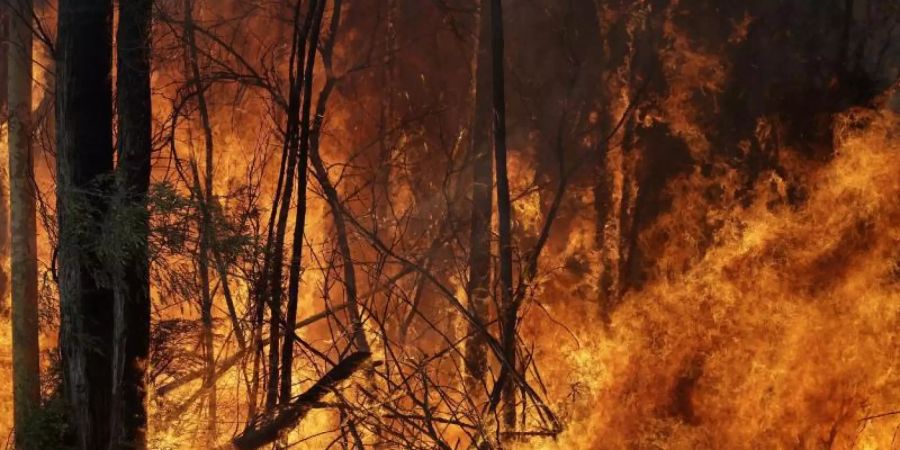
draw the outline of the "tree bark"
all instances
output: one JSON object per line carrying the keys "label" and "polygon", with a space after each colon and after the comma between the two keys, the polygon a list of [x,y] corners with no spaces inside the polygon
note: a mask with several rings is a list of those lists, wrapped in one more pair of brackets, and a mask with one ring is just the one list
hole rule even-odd
{"label": "tree bark", "polygon": [[146,377],[150,346],[150,314],[148,241],[149,229],[147,203],[151,166],[151,95],[150,91],[151,25],[152,0],[132,0],[120,2],[117,48],[118,154],[118,166],[116,172],[118,207],[121,213],[135,217],[127,222],[136,225],[125,248],[124,261],[115,292],[115,347],[113,396],[114,402],[112,449],[145,449],[147,445],[146,437],[147,417],[146,407],[147,385]]}
{"label": "tree bark", "polygon": [[[513,299],[513,282],[511,224],[511,204],[507,168],[506,127],[503,20],[502,11],[502,0],[491,0],[491,17],[493,114],[494,154],[496,167],[500,260],[500,280],[502,316],[501,320],[502,344],[506,371],[511,372],[516,370],[516,333],[518,306]],[[515,429],[516,415],[516,385],[513,381],[513,377],[508,374],[497,382],[502,382],[504,404],[503,421],[509,430]]]}
{"label": "tree bark", "polygon": [[57,104],[57,208],[59,230],[58,265],[61,317],[60,339],[67,409],[78,447],[83,450],[108,449],[110,439],[114,296],[108,279],[104,279],[103,244],[100,240],[104,233],[102,222],[108,211],[113,160],[111,75],[112,53],[112,0],[59,0],[58,16],[56,88]]}
{"label": "tree bark", "polygon": [[[8,63],[9,152],[11,245],[12,251],[11,257],[14,394],[14,418],[17,429],[21,431],[40,406],[39,328],[38,322],[35,193],[32,139],[32,35],[30,21],[32,10],[32,0],[18,0],[13,2],[10,17]],[[37,449],[29,440],[30,433],[16,433],[16,449]],[[6,284],[6,273],[0,281]],[[2,231],[6,240],[6,226]],[[4,287],[2,295],[7,295]]]}
{"label": "tree bark", "polygon": [[468,307],[474,319],[480,323],[469,323],[470,338],[466,344],[465,355],[470,395],[479,392],[487,370],[487,354],[482,329],[487,320],[491,275],[491,220],[493,204],[493,168],[491,150],[491,54],[490,50],[491,38],[490,3],[486,0],[479,0],[478,25],[478,34],[474,48],[472,73],[473,78],[474,104],[471,126],[471,144],[473,159],[472,202],[469,263],[469,276],[467,290],[469,300]]}

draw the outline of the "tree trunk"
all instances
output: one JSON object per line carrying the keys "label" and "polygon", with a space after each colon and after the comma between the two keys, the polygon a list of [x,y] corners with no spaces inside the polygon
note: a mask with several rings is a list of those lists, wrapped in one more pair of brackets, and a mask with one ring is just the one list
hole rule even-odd
{"label": "tree trunk", "polygon": [[147,420],[146,403],[146,374],[150,344],[150,315],[148,242],[149,227],[146,201],[150,178],[152,145],[151,130],[150,60],[151,54],[151,0],[129,0],[120,3],[117,45],[118,135],[118,164],[116,175],[119,213],[135,217],[130,223],[136,225],[129,239],[115,293],[115,347],[113,396],[114,401],[112,449],[145,449]]}
{"label": "tree trunk", "polygon": [[[14,394],[14,418],[17,429],[23,429],[29,418],[40,406],[40,378],[37,285],[35,194],[32,140],[32,96],[31,92],[32,74],[32,37],[30,23],[21,19],[31,17],[32,5],[31,0],[18,0],[12,3],[14,9],[10,15],[8,66],[10,211],[12,253],[11,257]],[[16,448],[21,449],[37,449],[28,439],[29,433],[16,433]],[[6,285],[5,275],[1,281]],[[2,295],[7,295],[4,287]],[[6,226],[3,230],[6,239]]]}
{"label": "tree trunk", "polygon": [[201,215],[199,225],[199,252],[197,257],[201,295],[201,315],[202,331],[201,336],[205,368],[203,387],[207,394],[207,409],[206,436],[207,446],[211,448],[215,442],[217,415],[217,392],[216,387],[213,320],[212,314],[213,298],[211,291],[210,256],[214,240],[214,224],[212,213],[214,199],[213,186],[214,145],[211,121],[199,66],[199,58],[192,16],[192,0],[185,0],[184,7],[185,33],[191,77],[191,83],[196,91],[197,103],[203,132],[204,146],[204,174],[201,180],[196,159],[191,157],[191,166],[195,195],[200,205]]}
{"label": "tree trunk", "polygon": [[[329,98],[337,80],[333,77],[332,53],[340,19],[339,11],[342,4],[342,0],[334,0],[334,8],[338,13],[332,16],[330,38],[327,44],[322,46],[322,58],[328,78],[319,94],[314,121],[310,135],[308,152],[317,180],[322,188],[332,216],[336,230],[336,237],[343,264],[343,271],[347,310],[352,336],[352,341],[359,352],[370,353],[370,347],[364,329],[358,301],[359,297],[357,287],[355,269],[343,207],[337,190],[334,184],[330,182],[326,168],[319,152],[321,134]],[[370,371],[369,381],[373,380]]]}
{"label": "tree trunk", "polygon": [[108,279],[104,279],[103,244],[100,240],[104,233],[102,222],[109,208],[110,181],[113,167],[111,73],[112,51],[112,0],[59,0],[58,16],[56,88],[57,104],[57,210],[59,230],[58,266],[61,313],[60,341],[68,413],[79,449],[91,450],[108,448],[110,437],[114,296]]}
{"label": "tree trunk", "polygon": [[[274,301],[271,297],[273,287],[269,284],[275,263],[277,253],[279,266],[283,253],[283,233],[278,237],[276,217],[280,222],[283,208],[290,208],[289,195],[287,204],[282,201],[288,185],[294,181],[288,177],[288,171],[295,164],[296,134],[299,119],[300,99],[300,74],[304,65],[306,34],[311,23],[313,10],[309,8],[303,26],[300,21],[301,2],[295,2],[292,35],[292,44],[288,67],[289,95],[286,113],[287,117],[278,179],[268,222],[263,265],[260,276],[255,288],[254,337],[255,350],[253,361],[252,378],[250,390],[249,417],[255,416],[261,375],[260,376],[261,361],[265,345],[261,338],[265,307],[268,303],[272,311]],[[270,366],[271,376],[267,378],[265,408],[270,410],[277,400],[279,372]],[[274,329],[277,333],[277,320],[273,320],[269,323],[275,325]],[[270,337],[268,342],[277,344],[278,340]],[[280,296],[280,272],[278,278],[278,288]],[[277,357],[277,352],[274,356],[270,348],[270,357]]]}
{"label": "tree trunk", "polygon": [[295,213],[295,222],[289,271],[288,299],[286,312],[284,337],[281,356],[280,390],[279,394],[281,403],[291,402],[292,386],[293,352],[295,331],[294,326],[297,313],[304,230],[306,221],[309,147],[310,131],[310,113],[312,98],[315,58],[326,2],[321,0],[315,6],[313,21],[308,40],[308,51],[303,76],[303,100],[301,108],[299,136],[299,154],[297,160],[297,189],[298,203]]}
{"label": "tree trunk", "polygon": [[466,344],[465,355],[469,392],[473,395],[484,390],[481,386],[487,370],[487,356],[483,329],[487,320],[491,275],[491,230],[493,175],[490,134],[491,114],[491,67],[490,38],[491,26],[489,0],[479,0],[479,9],[477,21],[479,30],[474,48],[472,74],[473,78],[474,104],[471,126],[471,144],[473,159],[472,204],[469,263],[469,276],[467,290],[469,300],[468,307],[477,323],[469,323],[469,339]]}
{"label": "tree trunk", "polygon": [[291,58],[290,94],[285,141],[288,159],[285,168],[284,189],[274,236],[274,245],[271,249],[271,275],[269,280],[270,326],[269,370],[266,393],[266,409],[272,409],[278,402],[280,379],[279,363],[281,351],[279,326],[282,320],[281,312],[284,248],[286,229],[294,186],[294,180],[299,150],[300,104],[300,96],[305,68],[306,45],[314,47],[315,43],[309,41],[308,34],[320,0],[312,0],[308,6],[306,18],[302,27],[299,26],[299,2],[295,15],[293,52]]}
{"label": "tree trunk", "polygon": [[[502,12],[502,0],[491,0],[492,75],[494,152],[496,168],[500,257],[500,279],[502,315],[501,324],[503,354],[507,371],[517,371],[516,356],[516,333],[518,306],[513,299],[513,282],[511,224],[511,204],[507,168],[506,128],[503,21]],[[509,430],[515,429],[516,413],[516,384],[512,382],[514,378],[509,373],[502,381],[504,405],[503,421]]]}

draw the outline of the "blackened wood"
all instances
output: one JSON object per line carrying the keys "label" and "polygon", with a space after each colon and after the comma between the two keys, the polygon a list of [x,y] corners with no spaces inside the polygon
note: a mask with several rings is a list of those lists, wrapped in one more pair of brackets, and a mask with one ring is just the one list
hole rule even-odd
{"label": "blackened wood", "polygon": [[109,447],[111,402],[114,298],[108,277],[104,277],[101,249],[102,221],[108,211],[113,165],[111,74],[112,56],[112,0],[60,0],[59,5],[56,57],[57,139],[57,213],[59,229],[58,267],[61,310],[60,341],[67,408],[77,446],[83,450],[103,449]]}

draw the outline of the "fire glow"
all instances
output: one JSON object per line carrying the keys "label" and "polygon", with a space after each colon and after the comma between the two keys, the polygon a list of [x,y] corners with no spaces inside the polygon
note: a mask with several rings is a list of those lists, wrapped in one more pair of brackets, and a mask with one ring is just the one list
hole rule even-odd
{"label": "fire glow", "polygon": [[[150,358],[139,362],[147,378],[146,449],[325,448],[697,449],[716,448],[891,449],[900,442],[900,48],[900,7],[893,0],[851,0],[819,9],[811,0],[766,0],[738,6],[703,0],[578,1],[470,0],[258,1],[156,0],[153,11],[151,66],[153,157],[149,202]],[[75,432],[56,409],[64,391],[57,339],[60,323],[57,246],[52,56],[35,40],[35,174],[38,190],[38,250],[44,419],[68,446]],[[0,446],[13,436],[10,323],[0,316]],[[479,313],[472,269],[481,253],[490,273]],[[41,29],[55,30],[56,5],[37,2],[35,18]],[[487,198],[487,252],[477,252],[478,210]],[[491,190],[479,197],[478,166],[491,165]],[[495,13],[500,3],[506,54],[498,57]],[[511,215],[509,267],[502,247],[505,211]],[[502,112],[495,94],[497,69],[506,76]],[[509,179],[506,205],[498,166],[499,146]],[[0,156],[8,157],[5,125],[0,127]],[[503,334],[511,310],[515,332],[511,343]],[[513,271],[507,300],[502,269]],[[480,353],[487,373],[474,377]],[[479,147],[493,153],[479,160]]]}

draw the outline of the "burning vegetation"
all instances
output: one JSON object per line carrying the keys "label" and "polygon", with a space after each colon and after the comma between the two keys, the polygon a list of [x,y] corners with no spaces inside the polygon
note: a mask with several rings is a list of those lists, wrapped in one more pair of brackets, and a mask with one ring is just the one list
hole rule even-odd
{"label": "burning vegetation", "polygon": [[809,449],[891,449],[900,442],[900,3],[896,0],[553,0],[0,0],[0,447],[22,449],[620,449],[790,448]]}

